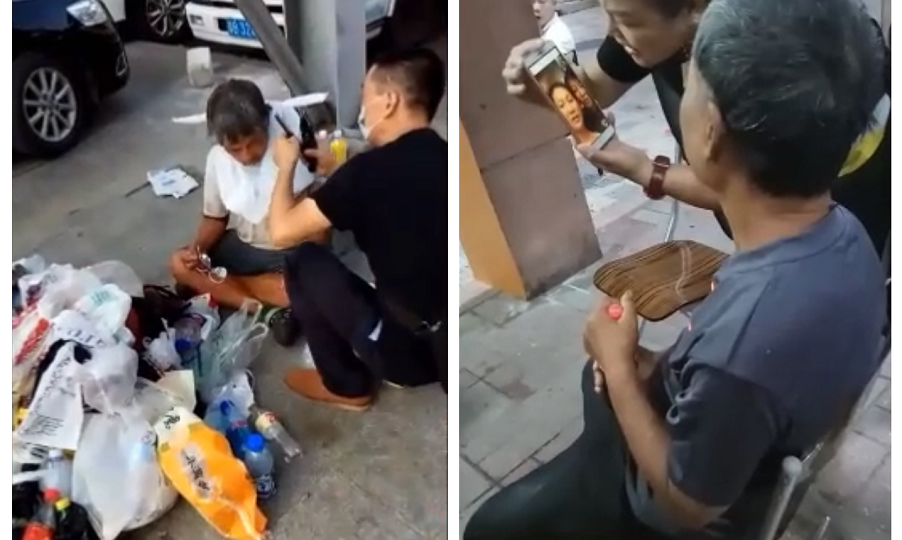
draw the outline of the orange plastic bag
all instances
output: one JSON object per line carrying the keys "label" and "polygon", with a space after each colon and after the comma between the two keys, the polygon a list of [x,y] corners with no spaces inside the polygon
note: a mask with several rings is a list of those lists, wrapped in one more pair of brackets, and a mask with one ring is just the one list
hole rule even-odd
{"label": "orange plastic bag", "polygon": [[258,509],[255,486],[243,463],[234,457],[225,436],[208,426],[190,411],[182,407],[174,407],[155,424],[159,463],[165,475],[177,490],[204,518],[220,534],[232,540],[259,540],[264,538],[267,522],[265,515]]}

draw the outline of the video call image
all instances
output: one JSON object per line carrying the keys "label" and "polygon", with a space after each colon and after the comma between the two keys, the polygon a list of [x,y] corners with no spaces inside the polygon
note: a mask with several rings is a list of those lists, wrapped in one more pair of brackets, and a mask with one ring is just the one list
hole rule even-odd
{"label": "video call image", "polygon": [[555,48],[545,53],[530,69],[541,89],[567,124],[577,144],[588,144],[594,142],[607,127],[607,123],[600,109],[589,95],[584,86],[567,61]]}

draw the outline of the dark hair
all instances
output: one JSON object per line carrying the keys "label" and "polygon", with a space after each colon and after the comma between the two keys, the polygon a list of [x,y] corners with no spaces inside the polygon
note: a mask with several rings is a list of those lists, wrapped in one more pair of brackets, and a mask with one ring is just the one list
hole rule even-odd
{"label": "dark hair", "polygon": [[669,19],[675,17],[685,10],[692,8],[702,3],[707,3],[707,0],[642,0],[653,9]]}
{"label": "dark hair", "polygon": [[555,82],[548,86],[547,92],[546,92],[549,98],[553,100],[553,94],[556,89],[560,88],[565,90],[569,94],[579,103],[573,91],[564,83],[559,82]]}
{"label": "dark hair", "polygon": [[381,80],[398,86],[410,106],[422,109],[430,121],[434,118],[445,92],[445,66],[440,57],[434,51],[424,48],[413,49],[388,53],[378,58],[374,64],[373,74]]}
{"label": "dark hair", "polygon": [[813,197],[823,194],[831,189],[854,141],[868,126],[875,106],[883,94],[883,51],[869,16],[854,0],[713,0],[701,18],[693,49],[694,61],[723,119],[727,140],[759,189],[773,196]]}
{"label": "dark hair", "polygon": [[249,80],[239,79],[229,79],[215,88],[208,99],[206,109],[207,128],[208,134],[216,139],[218,143],[232,142],[252,135],[261,130],[265,133],[268,131],[270,110],[258,86]]}

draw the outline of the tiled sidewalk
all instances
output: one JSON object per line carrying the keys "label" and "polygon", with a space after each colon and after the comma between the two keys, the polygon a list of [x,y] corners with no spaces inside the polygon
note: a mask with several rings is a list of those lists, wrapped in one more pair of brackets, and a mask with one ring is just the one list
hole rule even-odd
{"label": "tiled sidewalk", "polygon": [[[584,358],[580,337],[586,315],[595,298],[591,285],[592,267],[539,299],[526,303],[495,296],[460,316],[460,421],[461,529],[483,499],[552,458],[574,440],[581,428],[578,378]],[[834,519],[831,537],[867,540],[890,540],[890,369],[888,360],[875,387],[871,403],[849,434],[839,454],[820,477],[817,489],[826,505],[805,504],[792,530],[792,538],[805,538],[801,534],[811,528],[811,518],[826,513]],[[663,201],[646,203],[598,230],[606,261],[627,255],[662,239],[671,207]],[[682,206],[676,237],[694,239],[725,250],[732,249],[709,213]],[[685,322],[679,315],[661,323],[647,325],[642,343],[659,349],[671,343]],[[635,186],[618,182],[614,197],[634,197]]]}

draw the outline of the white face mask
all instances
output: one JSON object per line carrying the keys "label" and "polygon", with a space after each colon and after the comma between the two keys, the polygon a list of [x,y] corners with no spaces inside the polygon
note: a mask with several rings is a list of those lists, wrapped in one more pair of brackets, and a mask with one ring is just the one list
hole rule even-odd
{"label": "white face mask", "polygon": [[385,118],[385,117],[375,122],[371,125],[367,125],[365,117],[366,115],[366,106],[362,104],[358,118],[358,123],[361,133],[367,141],[369,139],[373,129],[379,125]]}

